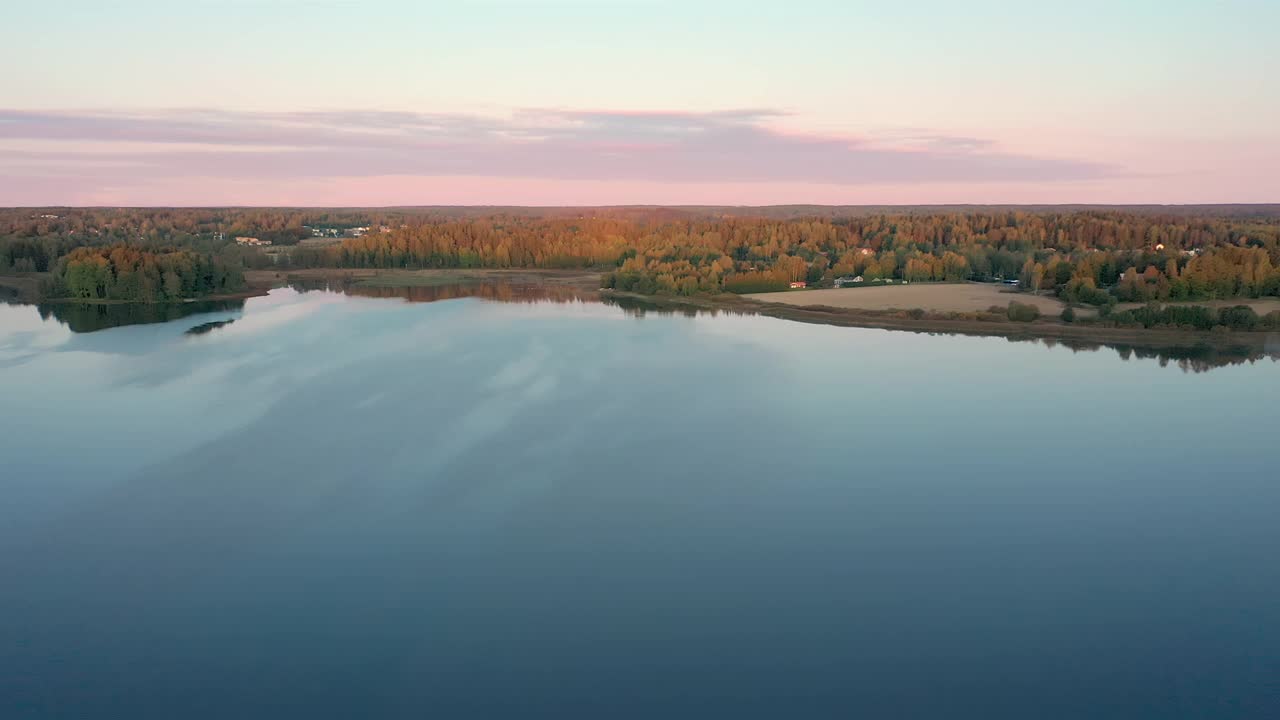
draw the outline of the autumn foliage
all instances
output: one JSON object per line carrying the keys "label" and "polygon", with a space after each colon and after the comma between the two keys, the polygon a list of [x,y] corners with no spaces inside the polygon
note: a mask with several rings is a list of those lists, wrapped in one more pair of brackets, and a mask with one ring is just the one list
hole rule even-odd
{"label": "autumn foliage", "polygon": [[84,247],[73,250],[59,261],[45,290],[47,296],[94,300],[165,301],[236,292],[244,287],[242,270],[193,251],[177,250],[153,252],[122,244],[105,247]]}
{"label": "autumn foliage", "polygon": [[1280,226],[1274,218],[1245,222],[1222,218],[1177,218],[1118,212],[1031,212],[1011,211],[787,220],[728,217],[655,222],[616,218],[498,218],[429,222],[346,241],[334,247],[296,250],[291,260],[298,265],[379,268],[476,267],[595,268],[605,270],[603,286],[643,294],[689,294],[709,292],[755,292],[784,289],[792,282],[829,283],[838,277],[861,276],[866,281],[889,279],[922,282],[1017,279],[1026,291],[1056,293],[1069,301],[1097,304],[1119,301],[1222,298],[1280,294]]}
{"label": "autumn foliage", "polygon": [[[0,211],[0,272],[56,272],[65,292],[94,297],[184,297],[226,285],[232,267],[469,268],[569,268],[599,270],[605,287],[646,295],[771,291],[801,280],[813,287],[832,285],[837,278],[917,282],[1016,281],[1023,291],[1058,295],[1069,303],[1109,306],[1121,302],[1215,299],[1280,295],[1280,208],[1269,206],[1105,208],[833,208],[796,206],[768,208],[593,208],[211,209],[13,209]],[[177,256],[157,275],[160,260],[143,261],[111,254],[121,244],[161,257],[180,249],[197,252],[207,265],[197,270],[191,256]],[[368,226],[364,236],[322,243],[287,244],[320,229],[349,229]],[[234,234],[278,239],[269,252],[234,245]],[[165,285],[165,272],[171,270],[180,280]],[[83,246],[94,251],[68,260]]]}

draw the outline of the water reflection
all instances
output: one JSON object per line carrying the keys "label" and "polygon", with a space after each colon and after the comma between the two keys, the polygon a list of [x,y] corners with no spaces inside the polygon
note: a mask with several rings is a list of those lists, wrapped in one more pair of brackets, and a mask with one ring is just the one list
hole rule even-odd
{"label": "water reflection", "polygon": [[1068,348],[1075,352],[1098,352],[1105,349],[1117,352],[1122,359],[1127,361],[1133,358],[1157,360],[1162,368],[1172,363],[1185,372],[1202,373],[1216,368],[1257,362],[1268,358],[1274,361],[1280,360],[1280,340],[1272,339],[1260,347],[1243,344],[1224,346],[1215,346],[1203,343],[1181,346],[1146,346],[1117,343],[1102,343],[1060,338],[1009,338],[1010,342],[1030,342],[1051,348],[1059,346]]}
{"label": "water reflection", "polygon": [[[396,301],[284,289],[247,301],[235,323],[194,338],[182,332],[227,314],[80,335],[29,308],[0,307],[1,395],[9,422],[0,438],[0,688],[0,717],[193,717],[187,698],[201,698],[200,717],[468,717],[573,715],[587,696],[595,716],[787,716],[801,697],[821,716],[992,718],[991,699],[1025,717],[1050,704],[1064,717],[1098,717],[1097,697],[1118,717],[1216,717],[1215,710],[1266,702],[1280,621],[1274,453],[1280,394],[1272,366],[1198,376],[986,338],[948,338],[748,317],[658,318],[645,306],[403,301],[509,295],[506,290],[475,287],[370,291]],[[573,297],[573,291],[511,289],[512,296]],[[1166,420],[1191,414],[1202,422],[1174,433]]]}
{"label": "water reflection", "polygon": [[599,292],[570,284],[499,281],[451,282],[430,282],[408,285],[390,285],[366,284],[354,279],[306,278],[291,277],[287,286],[299,292],[326,291],[357,297],[400,299],[415,303],[470,298],[510,303],[531,303],[548,302],[559,303],[582,302],[599,302]]}
{"label": "water reflection", "polygon": [[[1266,359],[1280,360],[1280,334],[1271,334],[1263,342],[1253,345],[1244,343],[1217,346],[1206,343],[1195,343],[1187,345],[1144,345],[1128,343],[1111,343],[1064,338],[1042,337],[1006,337],[1010,342],[1039,344],[1049,348],[1061,346],[1077,352],[1115,351],[1125,362],[1132,358],[1157,360],[1162,368],[1174,364],[1185,372],[1200,373],[1221,367],[1251,363]],[[619,307],[629,315],[642,318],[650,314],[661,316],[749,316],[757,313],[713,308],[706,308],[626,297],[605,296],[600,300],[605,304]],[[969,333],[903,330],[893,332],[915,332],[936,336],[995,335],[999,333]]]}
{"label": "water reflection", "polygon": [[44,303],[36,305],[41,317],[47,320],[51,318],[67,326],[75,333],[88,333],[122,326],[170,322],[195,315],[219,312],[242,312],[244,307],[244,300],[199,301],[180,303],[115,303],[111,304],[62,302]]}
{"label": "water reflection", "polygon": [[495,302],[531,304],[544,302],[565,303],[595,302],[600,299],[597,293],[572,286],[560,285],[481,282],[404,287],[390,287],[351,285],[343,289],[344,293],[354,296],[376,298],[399,298],[413,303],[442,301],[463,298],[476,298]]}
{"label": "water reflection", "polygon": [[[590,303],[616,307],[629,317],[708,317],[756,315],[750,311],[699,306],[654,299],[602,295],[594,290],[569,284],[501,281],[447,282],[405,286],[366,285],[352,279],[290,278],[289,287],[298,292],[332,292],[354,297],[398,299],[413,303],[427,303],[467,298],[503,303],[532,304],[544,303],[563,304]],[[1200,373],[1217,368],[1256,362],[1265,359],[1280,360],[1280,335],[1274,334],[1252,344],[1213,345],[1201,342],[1184,345],[1154,345],[1104,342],[1062,338],[1008,337],[1009,342],[1041,344],[1049,348],[1061,346],[1076,352],[1115,351],[1121,359],[1154,359],[1163,367],[1173,364],[1185,372]],[[121,304],[52,303],[37,305],[43,319],[55,319],[76,333],[88,333],[120,326],[169,322],[196,315],[223,312],[243,313],[244,299],[166,304],[125,303]],[[186,330],[189,335],[205,334],[231,324],[235,318],[204,322]],[[964,333],[901,330],[932,335],[983,335],[988,333]]]}
{"label": "water reflection", "polygon": [[236,322],[234,318],[223,320],[206,322],[192,327],[185,332],[186,335],[203,335]]}
{"label": "water reflection", "polygon": [[672,317],[676,316],[689,317],[705,316],[714,317],[724,316],[733,317],[757,316],[755,312],[723,308],[693,306],[685,304],[666,303],[659,300],[652,301],[626,296],[605,296],[600,299],[604,304],[620,308],[627,315],[638,318],[643,318],[649,315],[664,317]]}

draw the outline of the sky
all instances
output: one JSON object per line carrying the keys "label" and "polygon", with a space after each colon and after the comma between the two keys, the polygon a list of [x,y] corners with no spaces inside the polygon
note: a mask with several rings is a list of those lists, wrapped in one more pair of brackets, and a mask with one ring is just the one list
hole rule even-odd
{"label": "sky", "polygon": [[1265,0],[888,1],[628,0],[390,2],[197,0],[95,2],[12,0],[2,12],[7,40],[0,45],[0,205],[435,205],[1099,203],[1280,202],[1280,2]]}

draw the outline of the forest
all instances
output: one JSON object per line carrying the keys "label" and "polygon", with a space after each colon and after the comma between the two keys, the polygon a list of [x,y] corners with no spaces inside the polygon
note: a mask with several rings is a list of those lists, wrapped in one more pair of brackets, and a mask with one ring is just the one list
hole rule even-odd
{"label": "forest", "polygon": [[[138,295],[163,298],[180,285],[184,294],[227,282],[235,268],[571,268],[600,270],[605,287],[649,296],[782,290],[795,280],[828,287],[838,278],[889,279],[912,282],[1015,281],[1025,291],[1056,295],[1069,302],[1109,308],[1120,302],[1223,299],[1280,295],[1280,208],[1273,206],[1002,208],[991,207],[851,208],[788,206],[775,208],[594,208],[190,209],[11,209],[0,211],[0,273],[54,273],[58,292],[133,295],[128,268],[124,289],[80,267],[102,261],[115,268],[108,251],[77,255],[75,276],[68,281],[68,258],[80,248],[134,247],[164,256],[172,247],[198,254],[215,272],[165,287],[163,274]],[[326,244],[295,243],[317,227],[346,228],[373,227],[367,235]],[[237,246],[231,238],[239,234],[284,240],[268,252]],[[182,267],[195,267],[188,255]]]}
{"label": "forest", "polygon": [[729,217],[647,222],[607,217],[528,219],[510,218],[422,223],[321,248],[299,248],[290,258],[299,267],[417,268],[422,267],[500,267],[603,268],[603,287],[645,294],[682,294],[784,290],[795,280],[823,287],[842,277],[861,277],[867,282],[887,278],[911,282],[1018,281],[1023,290],[1056,294],[1069,302],[1107,306],[1129,301],[1215,299],[1280,295],[1280,223],[1274,217],[1241,219],[1168,217],[1111,211],[1040,213],[1006,211],[786,220]]}
{"label": "forest", "polygon": [[42,291],[43,295],[50,298],[160,302],[234,293],[244,288],[243,272],[240,267],[228,264],[216,258],[190,250],[175,249],[155,252],[123,244],[110,246],[76,248],[57,261]]}

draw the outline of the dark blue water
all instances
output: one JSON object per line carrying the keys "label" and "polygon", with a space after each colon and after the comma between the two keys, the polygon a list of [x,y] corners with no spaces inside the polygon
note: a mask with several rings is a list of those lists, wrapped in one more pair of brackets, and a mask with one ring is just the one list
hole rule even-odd
{"label": "dark blue water", "polygon": [[[592,303],[508,304],[471,299],[416,303],[280,290],[237,309],[80,334],[29,307],[0,305],[0,718],[647,717],[1090,718],[1280,718],[1280,365],[1268,359],[1195,373],[1153,360],[986,338],[946,337],[806,325],[758,317],[640,317]],[[187,329],[233,318],[199,335]]]}

